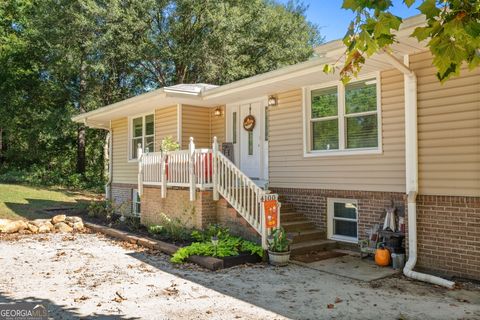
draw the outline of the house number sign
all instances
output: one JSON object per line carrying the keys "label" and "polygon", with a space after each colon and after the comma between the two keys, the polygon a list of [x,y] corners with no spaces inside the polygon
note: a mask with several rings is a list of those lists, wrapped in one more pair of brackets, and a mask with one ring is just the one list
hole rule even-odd
{"label": "house number sign", "polygon": [[263,202],[265,203],[264,204],[265,220],[266,228],[276,228],[278,224],[278,202],[275,200],[267,200]]}

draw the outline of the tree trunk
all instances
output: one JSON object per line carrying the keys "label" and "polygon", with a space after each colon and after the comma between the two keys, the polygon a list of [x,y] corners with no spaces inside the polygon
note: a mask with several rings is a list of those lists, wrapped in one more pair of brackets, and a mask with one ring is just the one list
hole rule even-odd
{"label": "tree trunk", "polygon": [[[77,137],[77,157],[76,172],[80,174],[84,175],[86,170],[86,127],[83,123],[78,126]],[[86,82],[85,78],[86,68],[85,64],[82,59],[80,67],[79,82],[79,111],[84,114],[86,111],[84,103],[84,97],[86,89]]]}

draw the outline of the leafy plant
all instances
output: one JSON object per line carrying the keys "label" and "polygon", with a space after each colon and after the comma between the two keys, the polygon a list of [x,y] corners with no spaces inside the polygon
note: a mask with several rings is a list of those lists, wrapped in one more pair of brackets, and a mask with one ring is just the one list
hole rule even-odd
{"label": "leafy plant", "polygon": [[214,225],[209,225],[209,227],[205,230],[201,231],[197,230],[194,230],[191,234],[192,238],[193,238],[198,242],[206,242],[211,241],[212,237],[216,237],[220,240],[222,240],[230,236],[229,232],[229,228],[223,227],[217,224],[212,224]]}
{"label": "leafy plant", "polygon": [[168,136],[164,138],[161,143],[161,148],[162,152],[175,151],[180,150],[180,146],[178,142],[172,136]]}
{"label": "leafy plant", "polygon": [[283,227],[279,227],[272,230],[271,238],[268,239],[269,246],[269,250],[273,252],[285,252],[289,251],[290,241],[287,237],[287,235]]}
{"label": "leafy plant", "polygon": [[[242,252],[247,252],[253,255],[257,255],[263,258],[263,248],[257,244],[243,239],[243,238],[231,236],[228,232],[228,229],[217,225],[211,225],[206,231],[193,231],[191,236],[200,242],[195,242],[188,246],[181,248],[175,252],[171,259],[171,262],[176,263],[182,263],[189,257],[193,255],[208,256],[220,257],[235,256]],[[216,237],[218,240],[218,244],[216,247],[212,242],[212,237]]]}
{"label": "leafy plant", "polygon": [[89,217],[93,217],[102,219],[107,220],[111,220],[113,216],[114,212],[114,206],[111,200],[104,200],[102,201],[91,201],[87,208],[87,213]]}
{"label": "leafy plant", "polygon": [[177,218],[171,218],[161,212],[160,217],[160,223],[157,225],[152,225],[148,227],[148,231],[153,234],[159,235],[174,241],[178,241],[178,242],[190,240],[190,231],[182,221],[181,219]]}

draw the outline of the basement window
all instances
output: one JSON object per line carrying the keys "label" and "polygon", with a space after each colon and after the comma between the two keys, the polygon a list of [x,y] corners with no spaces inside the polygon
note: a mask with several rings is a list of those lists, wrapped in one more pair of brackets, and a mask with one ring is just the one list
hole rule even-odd
{"label": "basement window", "polygon": [[335,199],[329,198],[327,201],[327,224],[328,238],[330,239],[347,242],[358,243],[358,204],[357,200],[349,199]]}
{"label": "basement window", "polygon": [[141,210],[141,201],[140,196],[137,189],[133,189],[132,194],[132,214],[135,216],[140,216]]}

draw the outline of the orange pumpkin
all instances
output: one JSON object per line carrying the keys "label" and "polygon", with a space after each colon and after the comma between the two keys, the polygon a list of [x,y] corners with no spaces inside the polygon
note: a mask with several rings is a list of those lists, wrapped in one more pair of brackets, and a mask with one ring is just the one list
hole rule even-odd
{"label": "orange pumpkin", "polygon": [[389,266],[391,261],[390,254],[389,250],[385,248],[381,247],[375,251],[375,263],[379,266]]}

